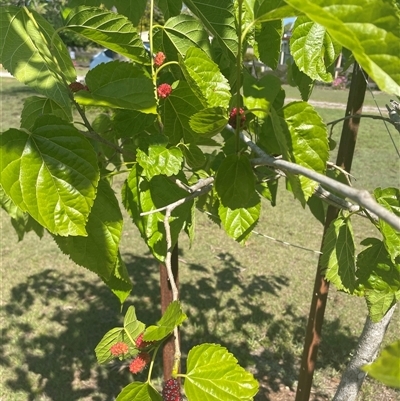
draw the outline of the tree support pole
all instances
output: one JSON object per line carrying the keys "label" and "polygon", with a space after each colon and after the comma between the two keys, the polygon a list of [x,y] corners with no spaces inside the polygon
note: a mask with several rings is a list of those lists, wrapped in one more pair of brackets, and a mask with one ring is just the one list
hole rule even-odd
{"label": "tree support pole", "polygon": [[[318,262],[314,286],[313,293],[305,339],[296,395],[295,401],[307,401],[309,400],[319,345],[321,340],[322,327],[329,289],[329,284],[320,273],[321,269],[321,255]],[[344,121],[342,130],[336,164],[345,170],[350,173],[359,126],[360,118],[354,117]],[[365,96],[367,75],[361,71],[361,67],[355,62],[346,110],[346,116],[352,115],[361,114]],[[322,249],[325,236],[327,230],[332,221],[338,216],[339,210],[333,206],[329,206],[327,211],[321,248]]]}
{"label": "tree support pole", "polygon": [[[168,306],[173,300],[172,290],[168,278],[167,270],[164,264],[160,264],[160,278],[161,300],[161,311],[163,315]],[[175,348],[174,343],[174,339],[173,335],[168,338],[164,344],[163,351],[163,376],[165,381],[171,378],[174,361]],[[178,257],[178,244],[176,244],[172,252],[171,263],[173,275],[175,279],[176,284],[179,290]]]}

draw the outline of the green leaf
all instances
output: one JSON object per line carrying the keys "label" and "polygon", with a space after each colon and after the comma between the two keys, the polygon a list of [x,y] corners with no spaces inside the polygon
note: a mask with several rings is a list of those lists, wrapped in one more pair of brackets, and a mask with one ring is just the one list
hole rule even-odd
{"label": "green leaf", "polygon": [[162,396],[152,387],[150,383],[133,382],[126,386],[120,393],[117,397],[115,401],[133,401],[131,400],[140,401],[162,401]]}
{"label": "green leaf", "polygon": [[255,177],[248,156],[245,154],[239,155],[234,154],[226,157],[223,161],[217,172],[215,180],[215,187],[222,204],[231,209],[246,207],[248,203],[255,193]]}
{"label": "green leaf", "polygon": [[312,21],[307,17],[301,17],[296,20],[292,36],[290,42],[290,47],[293,58],[300,71],[304,73],[313,80],[317,80],[325,82],[332,82],[333,79],[331,73],[326,70],[335,60],[340,53],[341,47],[331,37],[324,26]]}
{"label": "green leaf", "polygon": [[117,131],[119,138],[131,138],[149,129],[155,124],[156,118],[154,114],[148,114],[142,113],[138,111],[132,110],[115,110],[113,122],[114,129]]}
{"label": "green leaf", "polygon": [[195,16],[199,18],[206,28],[217,42],[227,58],[233,61],[236,57],[238,50],[238,40],[235,27],[235,21],[233,0],[218,0],[218,3],[213,0],[186,0],[185,4]]}
{"label": "green leaf", "polygon": [[89,91],[80,91],[75,94],[75,100],[82,105],[99,106],[137,110],[146,113],[156,114],[156,102],[153,84],[151,80],[143,69],[131,63],[116,61],[100,64],[86,74],[86,84],[89,88]]}
{"label": "green leaf", "polygon": [[164,130],[164,134],[169,137],[170,143],[174,145],[179,143],[183,139],[185,143],[189,143],[196,142],[197,135],[191,128],[189,123],[190,117],[198,111],[204,108],[202,104],[190,87],[185,81],[180,81],[177,87],[172,92],[160,105],[160,109]]}
{"label": "green leaf", "polygon": [[299,12],[294,9],[281,0],[255,0],[254,5],[254,16],[258,22],[270,21],[275,20],[280,20],[286,18],[299,16]]}
{"label": "green leaf", "polygon": [[102,278],[105,283],[117,297],[120,301],[121,304],[123,304],[130,293],[132,289],[132,285],[126,266],[121,257],[119,252],[115,266],[114,270],[109,279]]}
{"label": "green leaf", "polygon": [[306,14],[311,20],[324,26],[333,39],[352,52],[356,60],[383,91],[400,95],[400,50],[399,45],[400,33],[398,28],[400,23],[400,16],[393,2],[382,0],[355,0],[344,2],[340,0],[287,0],[286,3],[295,8],[300,12]]}
{"label": "green leaf", "polygon": [[81,6],[71,10],[65,19],[65,26],[69,29],[87,38],[136,62],[143,64],[150,64],[150,59],[136,30],[132,23],[124,16],[114,12],[94,7]]}
{"label": "green leaf", "polygon": [[295,62],[292,62],[288,68],[288,80],[290,85],[295,86],[299,89],[300,94],[303,101],[308,101],[312,93],[314,86],[315,81],[308,76],[304,73],[300,71]]}
{"label": "green leaf", "polygon": [[206,343],[195,347],[189,351],[187,363],[187,373],[185,377],[184,387],[187,398],[195,400],[218,401],[222,400],[239,401],[251,401],[258,391],[258,384],[251,373],[247,372],[239,365],[235,357],[225,348],[219,345]]}
{"label": "green leaf", "polygon": [[174,147],[167,149],[166,147],[158,145],[151,145],[148,150],[148,155],[139,149],[137,151],[137,162],[143,169],[143,175],[150,180],[153,176],[161,174],[168,176],[177,175],[181,169],[183,160],[183,156],[180,148]]}
{"label": "green leaf", "polygon": [[201,48],[211,59],[212,54],[210,42],[208,33],[200,22],[192,16],[184,14],[181,14],[166,21],[165,25],[156,32],[154,36],[154,45],[155,49],[164,50],[168,62],[169,61],[178,61],[178,54],[185,56],[188,49],[194,46]]}
{"label": "green leaf", "polygon": [[75,81],[76,73],[66,47],[53,28],[45,19],[34,11],[23,7],[1,6],[0,11],[0,48],[0,61],[7,70],[19,81],[33,88],[38,92],[51,99],[69,116],[71,112],[71,104],[69,96],[69,88],[63,83],[62,76],[68,82]]}
{"label": "green leaf", "polygon": [[[272,75],[266,75],[259,80],[255,79],[250,73],[244,74],[243,91],[243,101],[245,106],[252,111],[252,113],[263,120],[269,114],[270,108],[279,93],[281,89],[281,84],[280,79]],[[251,110],[253,109],[263,109],[261,110]]]}
{"label": "green leaf", "polygon": [[261,23],[257,24],[255,30],[255,38],[257,45],[257,51],[259,55],[259,59],[265,64],[274,70],[277,68],[281,51],[282,34],[283,34],[282,20],[276,20],[274,21],[268,21]]}
{"label": "green leaf", "polygon": [[134,306],[129,306],[124,318],[124,324],[123,322],[125,332],[128,334],[129,338],[134,340],[138,338],[140,334],[144,332],[145,328],[145,324],[138,320],[136,314]]}
{"label": "green leaf", "polygon": [[259,197],[254,193],[252,198],[245,207],[232,209],[221,204],[219,205],[218,214],[225,231],[233,239],[240,243],[244,243],[249,238],[259,219],[261,208],[261,203]]}
{"label": "green leaf", "polygon": [[177,16],[181,13],[182,9],[182,0],[156,0],[156,3],[161,10],[166,20],[171,18],[172,17]]}
{"label": "green leaf", "polygon": [[0,173],[0,183],[6,193],[18,207],[27,212],[42,225],[52,233],[64,236],[71,235],[87,235],[85,226],[96,195],[96,190],[99,177],[96,154],[88,141],[72,126],[54,116],[47,115],[38,118],[32,132],[24,130],[10,129],[0,135],[0,157],[2,161]]}
{"label": "green leaf", "polygon": [[119,14],[123,14],[131,21],[134,26],[138,26],[142,18],[147,6],[148,0],[113,0],[114,4],[117,9]]}
{"label": "green leaf", "polygon": [[369,318],[370,316],[372,322],[379,322],[387,312],[396,302],[396,295],[393,293],[383,292],[372,290],[365,290],[365,296],[369,313]]}
{"label": "green leaf", "polygon": [[[400,218],[400,190],[397,188],[388,188],[384,189],[378,188],[374,190],[374,195],[378,203],[395,214]],[[379,222],[379,227],[384,239],[385,246],[389,253],[393,262],[400,254],[400,233],[393,228],[387,223],[380,219]]]}
{"label": "green leaf", "polygon": [[212,61],[203,50],[193,47],[187,50],[185,59],[179,63],[180,64],[186,77],[191,84],[196,86],[196,87],[206,101],[209,108],[210,107],[219,107],[228,108],[231,97],[230,88],[228,81],[220,71],[217,64]]}
{"label": "green leaf", "polygon": [[109,362],[115,358],[110,352],[110,348],[118,342],[123,332],[123,328],[119,327],[110,330],[104,335],[97,346],[96,345],[95,352],[98,364],[104,364]]}
{"label": "green leaf", "polygon": [[308,199],[307,204],[309,207],[311,212],[318,221],[323,225],[325,224],[326,214],[326,209],[327,211],[326,205],[321,199],[316,196],[312,196]]}
{"label": "green leaf", "polygon": [[[326,172],[326,166],[329,156],[329,149],[327,128],[320,115],[316,112],[312,106],[305,102],[291,102],[283,108],[284,120],[281,120],[287,127],[290,138],[288,142],[290,145],[291,161],[322,174]],[[301,175],[300,180],[301,186],[306,200],[314,193],[317,183]]]}
{"label": "green leaf", "polygon": [[30,131],[33,127],[37,118],[42,115],[47,114],[52,114],[68,122],[72,122],[72,115],[70,109],[64,109],[59,106],[56,102],[50,99],[42,97],[36,96],[31,96],[25,99],[23,109],[21,113],[21,128],[24,128]]}
{"label": "green leaf", "polygon": [[159,341],[163,339],[173,332],[174,328],[182,324],[183,321],[187,319],[187,316],[183,312],[180,305],[179,301],[172,301],[168,306],[165,312],[160,320],[156,325],[148,326],[144,334],[143,339],[146,341]]}
{"label": "green leaf", "polygon": [[350,220],[340,215],[337,219],[333,220],[325,234],[322,249],[321,265],[326,279],[334,284],[338,290],[352,293],[355,288],[355,249],[353,232]]}
{"label": "green leaf", "polygon": [[181,147],[183,153],[186,160],[186,162],[191,168],[196,169],[200,168],[204,165],[206,161],[206,157],[202,151],[197,145],[193,144],[182,144]]}
{"label": "green leaf", "polygon": [[121,239],[123,220],[117,199],[108,182],[104,180],[100,180],[98,185],[97,194],[86,225],[87,236],[70,236],[66,237],[56,236],[54,238],[57,244],[63,253],[67,254],[76,263],[86,268],[107,279],[109,278],[114,269],[118,256],[119,243]]}
{"label": "green leaf", "polygon": [[363,366],[362,369],[367,372],[370,376],[386,385],[391,387],[400,388],[400,340],[398,340],[383,349],[380,355],[372,364]]}
{"label": "green leaf", "polygon": [[194,114],[190,119],[190,126],[194,132],[207,137],[212,137],[216,135],[222,131],[225,127],[228,121],[227,115],[226,111],[222,108],[217,107],[215,108],[207,108],[200,111]]}

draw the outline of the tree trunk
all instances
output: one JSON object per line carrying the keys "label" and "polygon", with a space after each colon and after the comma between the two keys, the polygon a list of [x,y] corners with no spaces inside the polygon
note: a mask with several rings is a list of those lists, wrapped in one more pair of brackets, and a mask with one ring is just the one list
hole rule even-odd
{"label": "tree trunk", "polygon": [[361,368],[363,365],[371,363],[376,359],[380,346],[383,340],[384,336],[396,307],[395,303],[379,323],[373,323],[368,316],[358,343],[356,351],[349,364],[342,376],[340,384],[332,401],[355,401],[366,374]]}

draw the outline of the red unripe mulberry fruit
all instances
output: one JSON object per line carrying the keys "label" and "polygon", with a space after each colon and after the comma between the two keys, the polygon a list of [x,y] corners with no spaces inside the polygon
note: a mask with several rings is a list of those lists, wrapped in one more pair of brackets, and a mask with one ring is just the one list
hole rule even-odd
{"label": "red unripe mulberry fruit", "polygon": [[166,58],[165,54],[162,52],[158,52],[154,57],[154,65],[158,67],[160,67],[164,62]]}
{"label": "red unripe mulberry fruit", "polygon": [[128,345],[126,343],[122,342],[118,342],[109,348],[112,355],[117,357],[127,353],[129,349]]}
{"label": "red unripe mulberry fruit", "polygon": [[163,401],[180,401],[182,400],[180,390],[180,384],[177,379],[168,379],[164,384],[162,392]]}
{"label": "red unripe mulberry fruit", "polygon": [[[236,107],[231,110],[229,120],[229,124],[234,128],[236,128],[237,122],[237,116],[238,112]],[[239,109],[240,121],[240,127],[244,127],[243,126],[246,120],[246,118],[243,107]]]}
{"label": "red unripe mulberry fruit", "polygon": [[150,356],[147,352],[143,352],[138,355],[135,358],[131,363],[129,367],[129,369],[132,374],[136,374],[141,372],[146,366],[150,361]]}
{"label": "red unripe mulberry fruit", "polygon": [[166,98],[170,95],[172,91],[172,87],[168,84],[164,83],[160,85],[159,85],[157,89],[157,91],[159,98]]}
{"label": "red unripe mulberry fruit", "polygon": [[142,333],[136,338],[135,343],[136,347],[140,349],[145,348],[153,343],[152,341],[148,342],[143,340],[143,337],[144,333]]}

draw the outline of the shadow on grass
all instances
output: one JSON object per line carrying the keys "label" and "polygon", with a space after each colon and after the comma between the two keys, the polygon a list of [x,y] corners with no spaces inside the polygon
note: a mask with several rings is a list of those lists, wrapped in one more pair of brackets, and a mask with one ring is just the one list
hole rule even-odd
{"label": "shadow on grass", "polygon": [[[46,270],[41,273],[29,276],[25,282],[13,288],[10,302],[4,305],[2,312],[5,323],[0,351],[0,364],[14,371],[14,379],[7,380],[3,385],[12,391],[27,394],[27,400],[32,401],[44,396],[53,401],[72,401],[85,399],[94,401],[113,400],[120,390],[132,380],[132,376],[119,364],[104,367],[97,365],[93,350],[106,331],[121,324],[118,301],[104,285],[90,283],[79,273],[66,274],[55,270]],[[282,288],[289,285],[289,279],[284,276],[243,276],[244,269],[232,255],[224,253],[217,255],[221,262],[209,268],[194,264],[181,265],[181,269],[189,269],[190,279],[181,280],[181,297],[184,308],[188,315],[187,329],[182,330],[182,350],[185,355],[195,345],[206,342],[220,343],[233,353],[241,365],[252,371],[260,383],[260,392],[256,400],[268,400],[271,393],[279,391],[281,384],[292,389],[297,378],[298,354],[301,350],[304,334],[305,318],[297,316],[289,302],[284,315],[276,316],[268,311],[260,301],[266,295],[278,297]],[[158,263],[151,257],[140,257],[125,253],[124,258],[134,283],[133,297],[126,303],[135,305],[138,318],[147,324],[151,324],[159,319]],[[324,357],[324,350],[319,364],[336,368],[354,346],[356,340],[346,328],[340,327],[339,322],[328,322],[325,327],[330,354]],[[33,307],[41,307],[39,331],[30,320],[29,316]],[[22,356],[22,364],[16,367],[12,357],[13,353]],[[259,330],[258,337],[262,338],[256,345],[252,341],[254,330]],[[159,369],[155,374],[162,375]]]}

